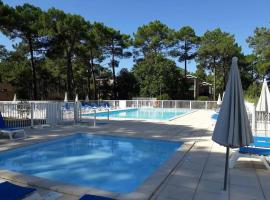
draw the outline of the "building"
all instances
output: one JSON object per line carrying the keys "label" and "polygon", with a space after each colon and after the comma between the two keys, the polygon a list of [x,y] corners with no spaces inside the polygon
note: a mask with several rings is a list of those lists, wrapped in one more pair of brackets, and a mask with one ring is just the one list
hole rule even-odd
{"label": "building", "polygon": [[206,96],[210,98],[208,99],[211,99],[213,95],[213,89],[212,84],[209,83],[201,80],[197,77],[192,75],[187,75],[187,81],[189,84],[190,85],[189,90],[190,98],[193,98],[195,100],[200,96]]}
{"label": "building", "polygon": [[14,90],[13,86],[11,84],[7,83],[0,83],[0,101],[12,101],[14,96],[15,91]]}

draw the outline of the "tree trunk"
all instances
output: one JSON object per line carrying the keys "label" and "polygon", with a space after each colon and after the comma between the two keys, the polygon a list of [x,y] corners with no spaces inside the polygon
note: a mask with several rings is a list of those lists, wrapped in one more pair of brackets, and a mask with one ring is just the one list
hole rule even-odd
{"label": "tree trunk", "polygon": [[187,74],[187,43],[185,39],[185,45],[184,43],[185,51],[185,56],[184,60],[185,70],[185,76],[184,76],[186,80]]}
{"label": "tree trunk", "polygon": [[69,99],[73,99],[73,91],[74,93],[73,89],[72,76],[72,70],[71,57],[69,52],[67,52],[67,87],[68,95]]}
{"label": "tree trunk", "polygon": [[187,62],[186,58],[184,62],[185,66],[185,74],[184,75],[186,80],[187,76]]}
{"label": "tree trunk", "polygon": [[96,81],[96,77],[94,69],[94,60],[92,50],[91,48],[90,53],[90,62],[89,64],[91,65],[89,65],[93,79],[94,93],[94,100],[97,100],[97,90]]}
{"label": "tree trunk", "polygon": [[68,88],[68,95],[70,99],[73,99],[75,96],[77,92],[77,88],[76,87],[73,73],[72,62],[72,56],[74,48],[75,42],[77,36],[78,35],[74,34],[72,40],[70,44],[70,46],[67,50],[67,70]]}
{"label": "tree trunk", "polygon": [[188,86],[186,85],[188,84],[187,81],[187,48],[186,50],[187,46],[186,41],[185,39],[184,48],[184,52],[185,50],[184,55],[185,53],[184,60],[184,97],[188,97],[189,98]]}
{"label": "tree trunk", "polygon": [[34,62],[33,49],[32,38],[30,37],[28,38],[29,48],[31,60],[32,76],[33,81],[32,79],[33,96],[32,99],[35,100],[37,100],[37,87],[36,72],[36,67]]}
{"label": "tree trunk", "polygon": [[89,64],[89,68],[91,72],[90,72],[92,76],[93,80],[94,92],[94,100],[97,100],[97,93],[96,82],[96,78],[94,68],[94,64],[92,58]]}
{"label": "tree trunk", "polygon": [[112,46],[112,59],[111,63],[113,74],[113,91],[115,101],[117,98],[116,84],[115,69],[115,60],[114,55],[115,57],[114,52],[114,43]]}
{"label": "tree trunk", "polygon": [[223,74],[224,72],[223,79],[223,91],[225,91],[226,87],[226,68],[225,59],[223,62]]}
{"label": "tree trunk", "polygon": [[113,57],[112,64],[113,78],[113,90],[114,98],[116,101],[117,97],[116,84],[115,67],[114,60],[114,59]]}
{"label": "tree trunk", "polygon": [[216,98],[216,61],[214,57],[214,67],[213,72],[214,70],[214,84],[213,95],[213,99],[215,102]]}
{"label": "tree trunk", "polygon": [[[90,71],[88,71],[87,74],[87,95],[90,96],[91,87],[89,86],[91,86],[91,82],[90,79],[91,75]],[[88,69],[89,70],[89,66]]]}

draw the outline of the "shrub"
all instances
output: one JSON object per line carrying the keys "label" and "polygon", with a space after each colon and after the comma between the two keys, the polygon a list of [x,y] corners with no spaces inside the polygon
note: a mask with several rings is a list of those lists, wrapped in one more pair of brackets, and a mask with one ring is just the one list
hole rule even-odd
{"label": "shrub", "polygon": [[252,83],[244,93],[245,95],[245,99],[249,102],[253,103],[257,103],[260,95],[262,85],[259,83],[253,83],[253,85]]}
{"label": "shrub", "polygon": [[197,99],[197,100],[202,101],[208,101],[209,99],[209,97],[207,96],[199,96]]}
{"label": "shrub", "polygon": [[169,95],[167,94],[162,94],[162,95],[157,97],[157,100],[170,100],[171,99]]}

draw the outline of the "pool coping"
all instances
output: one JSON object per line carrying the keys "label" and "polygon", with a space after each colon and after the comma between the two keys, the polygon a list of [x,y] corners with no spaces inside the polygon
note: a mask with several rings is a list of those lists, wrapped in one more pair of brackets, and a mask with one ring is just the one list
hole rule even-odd
{"label": "pool coping", "polygon": [[[61,182],[38,177],[32,175],[28,175],[17,172],[13,172],[5,169],[0,169],[0,177],[7,180],[16,182],[34,187],[50,190],[74,196],[79,197],[85,194],[91,194],[98,195],[111,198],[116,198],[120,200],[138,200],[136,199],[145,200],[150,199],[153,195],[160,187],[166,180],[182,160],[185,155],[193,146],[196,142],[184,142],[176,152],[164,163],[157,169],[141,184],[139,186],[135,191],[126,194],[122,194],[89,187],[85,187]],[[60,136],[52,139],[47,140],[43,140],[33,144],[45,142],[52,140],[58,139],[77,134],[79,132],[75,132],[64,136]],[[24,145],[20,145],[17,147],[9,149],[9,150],[31,145],[29,143]],[[135,137],[140,139],[161,140],[159,139],[153,138]],[[129,136],[120,136],[116,135],[114,136],[120,137],[127,137],[134,138]],[[100,135],[99,133],[87,133],[94,135]],[[171,141],[178,142],[173,140],[166,140],[162,139],[162,141]],[[107,135],[109,136],[113,136],[115,134]],[[106,134],[100,134],[105,136]]]}

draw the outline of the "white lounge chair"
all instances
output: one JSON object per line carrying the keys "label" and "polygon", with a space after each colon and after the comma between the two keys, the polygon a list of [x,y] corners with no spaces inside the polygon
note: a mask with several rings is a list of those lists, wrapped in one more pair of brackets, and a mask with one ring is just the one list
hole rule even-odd
{"label": "white lounge chair", "polygon": [[[27,137],[27,135],[24,129],[20,128],[10,128],[6,127],[4,120],[0,111],[0,133],[5,134],[9,136],[10,140],[15,140],[15,135],[19,133],[22,133],[23,134],[23,138],[25,138]],[[22,139],[22,138],[18,138],[21,139]]]}
{"label": "white lounge chair", "polygon": [[240,157],[252,157],[260,159],[268,170],[270,170],[270,161],[268,160],[270,157],[270,138],[264,137],[254,137],[254,143],[247,147],[242,147],[233,153],[230,159],[229,167],[232,168],[234,167],[237,161]]}

